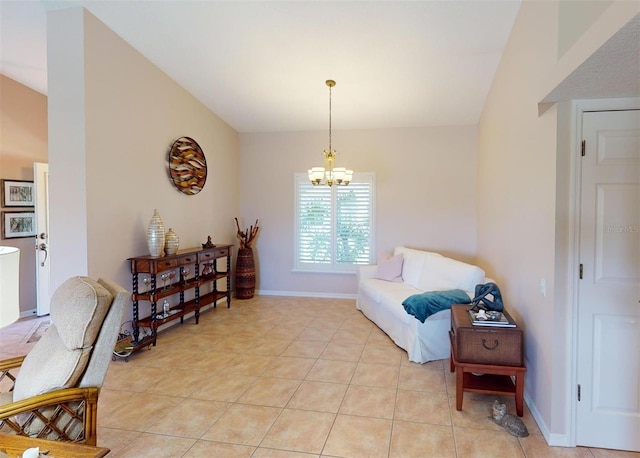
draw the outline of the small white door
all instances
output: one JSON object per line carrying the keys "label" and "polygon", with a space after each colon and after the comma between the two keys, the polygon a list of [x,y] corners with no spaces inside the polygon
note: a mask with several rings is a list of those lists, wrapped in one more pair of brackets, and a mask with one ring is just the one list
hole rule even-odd
{"label": "small white door", "polygon": [[579,400],[577,404],[576,433],[577,445],[626,450],[640,451],[640,110],[589,112],[583,114],[583,138],[585,142],[585,155],[581,160],[581,180],[580,263],[582,267],[582,278],[579,282],[578,329],[578,370]]}
{"label": "small white door", "polygon": [[36,197],[35,205],[36,225],[36,237],[35,241],[36,257],[36,283],[37,315],[42,316],[50,313],[50,261],[49,216],[48,185],[49,174],[48,169],[48,164],[35,162],[34,165],[34,185]]}

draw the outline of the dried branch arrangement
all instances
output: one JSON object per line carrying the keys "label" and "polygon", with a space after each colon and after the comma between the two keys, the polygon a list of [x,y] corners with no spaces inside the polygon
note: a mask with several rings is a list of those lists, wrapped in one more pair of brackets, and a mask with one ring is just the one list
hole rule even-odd
{"label": "dried branch arrangement", "polygon": [[238,219],[239,218],[235,218],[236,225],[237,229],[237,237],[240,242],[240,248],[251,248],[253,242],[259,231],[258,220],[256,220],[255,225],[245,230],[244,232],[240,230]]}

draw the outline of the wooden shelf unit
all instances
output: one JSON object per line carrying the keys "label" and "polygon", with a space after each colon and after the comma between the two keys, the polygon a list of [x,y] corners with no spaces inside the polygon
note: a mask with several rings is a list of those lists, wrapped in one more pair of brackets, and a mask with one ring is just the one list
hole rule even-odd
{"label": "wooden shelf unit", "polygon": [[[133,332],[132,353],[150,345],[156,346],[158,328],[163,325],[179,318],[183,322],[185,315],[193,312],[197,325],[199,321],[200,309],[212,303],[215,308],[220,299],[226,298],[227,308],[231,305],[231,245],[218,245],[211,248],[194,248],[179,250],[176,254],[162,257],[142,256],[130,258],[132,276]],[[170,306],[170,314],[167,318],[161,313],[163,299],[178,295],[179,302]],[[150,315],[140,317],[140,301],[150,302]],[[171,271],[177,272],[169,283],[165,282],[157,283],[162,274]],[[148,284],[144,291],[140,290],[140,275],[148,275]],[[218,258],[226,258],[226,270],[222,271],[218,270],[217,262]],[[150,328],[151,334],[140,338],[140,327]],[[226,279],[226,290],[218,290],[218,282],[222,279]],[[212,284],[212,291],[201,294],[201,287]],[[185,301],[185,292],[193,290],[195,297]],[[210,265],[210,271],[203,273],[204,267]],[[185,275],[185,268],[189,268],[189,275]]]}

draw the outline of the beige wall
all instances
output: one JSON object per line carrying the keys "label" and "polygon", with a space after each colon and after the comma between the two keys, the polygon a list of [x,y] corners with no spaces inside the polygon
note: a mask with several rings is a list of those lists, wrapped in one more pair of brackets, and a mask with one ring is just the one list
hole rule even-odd
{"label": "beige wall", "polygon": [[[556,61],[557,25],[553,20],[557,15],[557,5],[552,2],[535,3],[524,2],[522,6],[484,109],[479,127],[479,182],[478,257],[480,262],[498,282],[507,300],[507,306],[525,329],[525,356],[529,371],[526,380],[526,389],[544,418],[549,418],[553,393],[550,389],[553,330],[548,318],[554,315],[553,290],[554,273],[556,124],[556,109],[551,109],[538,117],[538,85],[540,74],[546,74]],[[541,278],[546,282],[548,294],[544,298],[539,291]],[[531,32],[540,30],[534,40]]]}
{"label": "beige wall", "polygon": [[614,0],[603,0],[593,1],[563,1],[558,3],[558,56],[562,57],[580,38],[606,9],[611,6]]}
{"label": "beige wall", "polygon": [[[89,13],[81,9],[51,11],[49,18],[49,101],[51,197],[51,240],[53,289],[69,276],[80,274],[110,277],[131,291],[130,268],[126,258],[147,254],[146,229],[154,209],[158,209],[167,229],[171,227],[179,235],[181,248],[199,246],[211,234],[214,243],[235,243],[234,218],[238,213],[238,136],[235,131]],[[170,146],[179,136],[189,136],[197,140],[206,155],[209,173],[204,189],[196,196],[188,196],[174,189],[167,172],[167,159]]]}
{"label": "beige wall", "polygon": [[[571,406],[574,387],[570,386],[573,357],[572,323],[568,273],[571,248],[570,222],[573,195],[571,188],[571,111],[569,101],[563,101],[546,110],[539,110],[538,103],[547,92],[550,76],[563,75],[548,87],[554,88],[614,33],[637,13],[638,7],[621,2],[599,3],[597,8],[585,1],[579,30],[565,31],[559,22],[562,10],[558,2],[524,1],[520,10],[484,108],[478,128],[478,261],[501,286],[507,305],[525,329],[525,360],[528,368],[525,387],[528,403],[546,438],[553,445],[573,445]],[[577,44],[563,54],[563,62],[575,62],[572,69],[558,63],[559,42],[565,47],[568,35]],[[597,30],[589,36],[601,36],[600,41],[581,41],[579,31],[593,32],[596,27],[583,23],[588,18],[597,23]],[[540,283],[546,281],[546,295],[542,295]],[[561,41],[558,33],[559,25],[564,35]],[[605,17],[603,10],[615,13]]]}
{"label": "beige wall", "polygon": [[[26,87],[10,78],[0,75],[0,179],[8,179],[33,181],[33,162],[47,162],[47,97]],[[20,247],[20,310],[22,314],[35,313],[36,303],[35,278],[35,255],[33,238],[12,238],[1,240],[1,245]],[[23,208],[11,207],[2,209],[2,211],[17,211],[32,210],[32,208]]]}
{"label": "beige wall", "polygon": [[[333,145],[338,151],[338,164],[360,172],[376,172],[376,226],[377,252],[391,252],[396,245],[405,245],[441,252],[469,262],[475,261],[476,239],[476,126],[470,126],[344,131],[334,131]],[[294,175],[322,162],[322,150],[327,148],[327,132],[296,132],[298,133],[240,134],[240,213],[248,225],[259,218],[263,229],[254,248],[258,264],[258,289],[263,293],[312,293],[320,295],[352,295],[356,293],[356,280],[354,275],[343,274],[339,275],[292,272],[293,265],[294,203]]]}

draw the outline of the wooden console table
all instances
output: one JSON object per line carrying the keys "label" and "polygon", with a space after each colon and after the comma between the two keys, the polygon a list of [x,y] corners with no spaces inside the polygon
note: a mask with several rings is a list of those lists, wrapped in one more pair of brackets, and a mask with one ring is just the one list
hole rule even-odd
{"label": "wooden console table", "polygon": [[[230,308],[231,296],[230,276],[231,272],[231,245],[218,245],[211,248],[195,248],[180,250],[175,254],[161,257],[143,256],[129,258],[132,274],[133,330],[132,353],[144,347],[156,344],[158,327],[179,318],[182,322],[185,316],[193,311],[197,325],[199,321],[200,308],[211,303],[215,307],[218,300],[226,298],[227,308]],[[140,317],[139,304],[142,300],[150,303],[150,315]],[[140,327],[150,328],[152,334],[140,338]],[[227,258],[224,270],[218,270],[217,261],[221,258]],[[217,282],[222,279],[226,279],[226,290],[219,290]],[[194,294],[194,299],[185,300],[185,292],[192,290]],[[203,294],[200,289],[205,285],[211,285],[211,291]],[[162,309],[162,304],[166,299],[169,303],[167,315]]]}
{"label": "wooden console table", "polygon": [[57,458],[98,458],[106,456],[110,451],[108,448],[98,447],[72,442],[53,441],[0,433],[0,452],[7,454],[10,458],[21,457],[24,451],[30,448],[39,447],[41,453],[47,451],[49,456]]}

